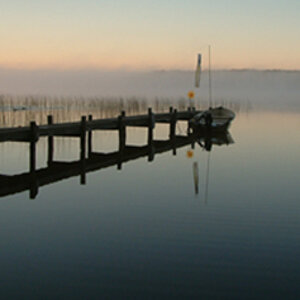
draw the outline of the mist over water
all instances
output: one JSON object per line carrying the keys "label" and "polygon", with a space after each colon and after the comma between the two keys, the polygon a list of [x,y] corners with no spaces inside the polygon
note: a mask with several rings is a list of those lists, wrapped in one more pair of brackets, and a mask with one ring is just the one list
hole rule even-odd
{"label": "mist over water", "polygon": [[[0,94],[14,96],[59,97],[81,97],[83,101],[90,97],[97,97],[109,99],[122,98],[134,98],[151,102],[156,99],[172,101],[187,100],[187,92],[193,88],[196,93],[194,106],[208,107],[208,75],[206,71],[202,71],[200,89],[194,89],[194,71],[109,71],[87,70],[58,71],[52,70],[10,70],[0,69]],[[223,70],[212,71],[213,104],[234,104],[247,109],[287,110],[300,110],[300,71],[279,71],[235,70],[231,71]]]}

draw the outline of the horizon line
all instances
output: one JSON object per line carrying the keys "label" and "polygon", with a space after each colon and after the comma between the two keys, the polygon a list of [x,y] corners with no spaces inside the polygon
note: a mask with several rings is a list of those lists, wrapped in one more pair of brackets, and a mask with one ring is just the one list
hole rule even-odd
{"label": "horizon line", "polygon": [[[92,67],[70,68],[55,68],[51,67],[47,68],[28,68],[6,67],[0,65],[0,71],[29,71],[36,72],[34,71],[65,72],[70,72],[74,71],[75,72],[86,71],[113,72],[134,72],[138,73],[149,72],[195,72],[195,69],[175,68],[171,69],[157,68],[150,68],[146,69],[138,68],[110,68],[112,69],[106,68]],[[221,71],[244,72],[249,71],[266,72],[300,72],[300,69],[273,68],[214,68],[210,71]],[[208,71],[208,68],[204,68],[201,72]]]}

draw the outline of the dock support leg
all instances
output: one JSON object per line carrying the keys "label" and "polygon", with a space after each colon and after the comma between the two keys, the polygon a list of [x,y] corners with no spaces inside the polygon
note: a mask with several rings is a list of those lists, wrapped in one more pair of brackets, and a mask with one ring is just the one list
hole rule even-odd
{"label": "dock support leg", "polygon": [[[190,136],[192,131],[191,129],[190,122],[188,121],[187,135]],[[188,109],[189,116],[190,115],[189,119],[192,117],[192,114],[190,106]]]}
{"label": "dock support leg", "polygon": [[151,108],[148,108],[148,144],[149,153],[148,156],[148,161],[153,161],[154,157],[154,153],[153,138],[153,130],[155,126],[155,117],[153,113]]}
{"label": "dock support leg", "polygon": [[169,108],[170,120],[170,126],[169,137],[171,140],[173,130],[172,125],[172,121],[173,111],[173,107],[171,107]]}
{"label": "dock support leg", "polygon": [[[48,138],[48,159],[47,163],[49,167],[53,161],[53,157],[54,151],[53,147],[54,143],[53,144],[54,140],[54,139],[52,135],[49,135]],[[47,119],[48,123],[48,125],[52,125],[53,123],[53,119],[52,115],[48,115]]]}
{"label": "dock support leg", "polygon": [[[92,152],[92,132],[91,128],[88,132],[88,157],[90,157]],[[89,115],[88,117],[88,121],[92,121],[92,115]]]}
{"label": "dock support leg", "polygon": [[35,172],[36,166],[36,143],[38,139],[38,128],[35,122],[33,120],[30,124],[31,137],[30,140],[30,172]]}
{"label": "dock support leg", "polygon": [[80,143],[80,152],[81,170],[80,183],[85,185],[86,181],[85,165],[86,161],[86,116],[82,116],[81,120],[81,124]]}
{"label": "dock support leg", "polygon": [[35,171],[36,169],[36,143],[38,139],[38,128],[35,122],[33,120],[30,124],[31,137],[30,140],[30,199],[34,199],[38,193],[38,185]]}
{"label": "dock support leg", "polygon": [[176,130],[177,114],[177,110],[172,108],[170,108],[171,119],[170,122],[170,139],[173,144],[174,144],[173,151],[173,155],[176,155],[175,138],[176,140]]}
{"label": "dock support leg", "polygon": [[126,127],[124,123],[125,111],[122,111],[120,116],[118,118],[119,139],[119,161],[117,166],[118,170],[121,170],[122,168],[122,160],[123,154],[126,144]]}

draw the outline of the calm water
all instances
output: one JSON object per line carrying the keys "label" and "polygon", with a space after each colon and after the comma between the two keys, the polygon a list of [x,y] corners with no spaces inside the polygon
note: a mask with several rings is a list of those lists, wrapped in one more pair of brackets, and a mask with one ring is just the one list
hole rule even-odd
{"label": "calm water", "polygon": [[[32,298],[46,298],[57,299],[158,298],[251,299],[255,298],[272,299],[297,299],[300,295],[299,281],[300,277],[300,222],[299,181],[300,115],[296,113],[265,112],[239,113],[233,123],[230,131],[235,143],[221,146],[214,145],[211,152],[204,151],[196,144],[192,158],[186,157],[191,145],[177,150],[177,156],[172,155],[172,151],[156,155],[153,162],[149,163],[146,156],[124,164],[121,171],[114,166],[87,174],[87,185],[80,185],[79,175],[41,188],[35,200],[30,200],[28,191],[0,198],[0,238],[1,299]],[[13,143],[1,143],[0,148],[1,174],[17,174],[28,171],[28,145]],[[70,161],[79,159],[79,140],[55,138],[55,160]],[[94,134],[93,151],[112,151],[117,149],[117,134],[112,132]],[[143,145],[146,141],[146,129],[128,129],[128,144]],[[38,146],[38,168],[46,166],[46,140],[40,139]],[[155,139],[168,139],[168,126],[159,125],[155,132]],[[199,195],[194,192],[193,163],[198,162],[199,176]],[[177,127],[178,134],[184,132],[184,123]]]}

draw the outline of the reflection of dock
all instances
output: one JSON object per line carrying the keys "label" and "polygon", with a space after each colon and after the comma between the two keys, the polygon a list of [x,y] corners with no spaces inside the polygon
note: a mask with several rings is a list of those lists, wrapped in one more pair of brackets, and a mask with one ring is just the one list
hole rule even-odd
{"label": "reflection of dock", "polygon": [[[0,197],[28,190],[30,190],[30,197],[34,199],[38,192],[38,187],[59,181],[74,176],[81,175],[81,184],[85,183],[85,173],[116,165],[120,170],[122,163],[142,157],[147,156],[149,161],[154,160],[154,155],[160,153],[172,150],[176,155],[176,149],[195,142],[195,136],[189,134],[186,136],[176,136],[176,125],[177,121],[188,120],[197,112],[194,110],[190,110],[179,112],[170,108],[169,113],[153,114],[150,108],[147,115],[125,117],[125,111],[117,118],[94,120],[89,116],[88,120],[83,116],[80,122],[54,124],[51,116],[48,117],[48,125],[37,126],[35,122],[31,122],[30,127],[12,128],[8,128],[0,129],[0,142],[10,141],[23,142],[28,142],[30,145],[30,153],[29,172],[12,176],[0,175]],[[54,146],[54,136],[73,137],[80,137],[80,160],[72,162],[57,162],[53,161]],[[119,134],[119,151],[107,154],[101,153],[96,153],[92,151],[92,130],[118,130]],[[148,127],[148,142],[146,146],[139,147],[126,145],[126,126]],[[48,137],[48,167],[36,170],[36,143],[40,137]],[[166,123],[170,125],[169,139],[164,141],[157,141],[153,140],[153,131],[156,123]],[[86,138],[88,141],[86,150]]]}
{"label": "reflection of dock", "polygon": [[0,176],[0,197],[28,190],[30,190],[30,197],[33,198],[37,195],[39,187],[63,180],[70,177],[77,176],[81,176],[81,183],[84,184],[86,180],[86,173],[98,170],[115,165],[120,169],[123,163],[143,157],[148,157],[149,162],[153,160],[155,154],[166,152],[172,150],[175,155],[176,149],[185,146],[194,142],[194,136],[174,136],[173,140],[159,141],[152,141],[151,145],[141,146],[142,147],[126,146],[120,151],[106,154],[91,152],[88,158],[72,162],[54,162],[49,163],[47,168],[43,168],[35,171],[11,176]]}

